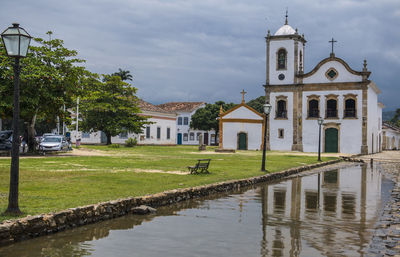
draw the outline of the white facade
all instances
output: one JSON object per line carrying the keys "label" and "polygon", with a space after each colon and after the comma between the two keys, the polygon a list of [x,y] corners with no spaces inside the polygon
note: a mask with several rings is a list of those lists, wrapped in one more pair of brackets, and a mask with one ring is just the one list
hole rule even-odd
{"label": "white facade", "polygon": [[219,147],[223,149],[236,150],[260,150],[262,147],[263,126],[264,122],[263,116],[250,107],[243,103],[225,112],[220,114],[220,122],[221,138]]}
{"label": "white facade", "polygon": [[265,89],[267,100],[272,106],[268,124],[268,147],[272,150],[276,150],[314,152],[318,152],[319,132],[318,118],[325,119],[321,128],[321,152],[334,152],[358,154],[374,153],[382,150],[382,130],[380,124],[382,120],[382,106],[378,102],[378,95],[380,91],[373,81],[368,80],[370,73],[367,69],[366,60],[362,71],[355,71],[342,59],[335,57],[333,52],[326,58],[316,65],[314,69],[307,73],[303,72],[304,62],[303,64],[305,39],[292,29],[288,29],[289,25],[285,24],[273,37],[268,30],[267,39],[267,72]]}
{"label": "white facade", "polygon": [[176,121],[176,144],[181,145],[199,145],[199,139],[201,134],[203,139],[203,144],[208,145],[215,145],[217,142],[216,136],[214,130],[206,131],[202,130],[198,130],[190,128],[190,124],[192,115],[199,109],[205,107],[205,102],[172,102],[158,105],[158,107],[168,111],[174,112],[177,114]]}
{"label": "white facade", "polygon": [[[125,141],[129,138],[136,138],[138,145],[176,145],[176,113],[167,112],[149,103],[140,100],[140,107],[142,111],[139,115],[150,117],[146,120],[153,123],[143,127],[142,133],[138,134],[132,133],[122,133],[119,135],[111,138],[111,143],[121,144],[125,144]],[[86,133],[79,130],[77,134],[75,130],[71,132],[71,142],[76,143],[76,138],[81,139],[81,144],[97,144],[106,143],[107,141],[105,134],[101,131]]]}
{"label": "white facade", "polygon": [[384,123],[383,126],[382,130],[383,130],[382,134],[383,146],[383,150],[399,150],[400,148],[400,128],[389,124]]}

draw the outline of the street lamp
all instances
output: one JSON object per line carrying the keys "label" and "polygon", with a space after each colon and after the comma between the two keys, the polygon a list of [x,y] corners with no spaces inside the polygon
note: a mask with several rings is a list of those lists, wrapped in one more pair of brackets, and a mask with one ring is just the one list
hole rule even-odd
{"label": "street lamp", "polygon": [[271,110],[272,106],[268,103],[267,103],[263,105],[263,109],[265,114],[264,134],[263,147],[263,153],[262,164],[261,171],[266,171],[265,169],[265,165],[266,149],[266,145],[267,127],[267,122],[268,116]]}
{"label": "street lamp", "polygon": [[321,161],[321,156],[320,158],[321,150],[321,125],[322,125],[324,120],[322,119],[324,118],[319,117],[321,118],[318,118],[319,131],[319,135],[318,150],[318,161]]}
{"label": "street lamp", "polygon": [[11,160],[10,180],[9,201],[6,213],[15,214],[21,214],[18,204],[19,171],[19,134],[18,130],[20,109],[19,108],[19,90],[20,58],[26,57],[31,38],[31,37],[23,28],[19,27],[19,23],[12,23],[13,26],[6,29],[1,35],[2,40],[3,42],[8,56],[15,58],[14,69],[14,97],[13,120],[13,130]]}

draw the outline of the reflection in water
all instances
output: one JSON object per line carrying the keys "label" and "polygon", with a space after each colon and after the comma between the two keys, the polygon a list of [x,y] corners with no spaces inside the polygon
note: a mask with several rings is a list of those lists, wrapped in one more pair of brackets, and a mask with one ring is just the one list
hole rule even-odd
{"label": "reflection in water", "polygon": [[130,215],[120,218],[82,227],[52,235],[22,242],[6,247],[0,248],[0,256],[183,256],[338,256],[364,256],[363,252],[369,240],[381,206],[381,189],[382,177],[378,170],[370,170],[365,166],[351,166],[343,163],[343,168],[319,174],[297,177],[274,184],[265,184],[258,187],[231,194],[224,194],[200,200],[187,201],[158,209],[157,215],[145,216]]}

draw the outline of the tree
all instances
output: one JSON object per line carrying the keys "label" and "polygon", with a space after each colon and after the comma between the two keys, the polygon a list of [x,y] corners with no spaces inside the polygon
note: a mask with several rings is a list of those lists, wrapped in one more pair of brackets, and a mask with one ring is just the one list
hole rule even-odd
{"label": "tree", "polygon": [[[63,41],[59,39],[51,39],[52,32],[48,31],[49,39],[48,41],[38,38],[32,39],[36,45],[31,44],[27,57],[21,60],[20,91],[21,119],[27,123],[28,139],[28,146],[31,151],[35,149],[35,126],[38,118],[50,121],[54,121],[58,117],[67,122],[70,115],[62,109],[64,105],[68,108],[73,105],[74,96],[78,93],[80,77],[84,76],[88,74],[84,67],[75,66],[85,61],[77,58],[77,51],[67,49],[63,45]],[[6,56],[4,46],[0,42],[0,99],[2,99],[0,106],[0,114],[2,118],[8,118],[12,116],[12,108],[13,77],[12,60]]]}
{"label": "tree", "polygon": [[119,71],[112,74],[110,75],[113,76],[117,76],[121,77],[121,80],[124,81],[128,80],[132,81],[133,80],[133,76],[129,73],[131,72],[127,70],[126,71],[121,69],[120,67],[119,70]]}
{"label": "tree", "polygon": [[190,127],[194,129],[204,130],[208,131],[214,129],[216,132],[217,135],[219,131],[219,122],[217,119],[219,116],[220,108],[222,104],[223,111],[227,111],[237,105],[233,103],[226,103],[222,101],[218,101],[213,104],[206,104],[206,106],[197,110],[192,116],[191,118]]}
{"label": "tree", "polygon": [[394,114],[393,118],[389,121],[395,125],[400,127],[400,109],[399,107],[396,111],[395,116]]}
{"label": "tree", "polygon": [[265,103],[265,96],[261,96],[257,98],[249,101],[247,104],[249,106],[256,110],[258,112],[262,114],[264,113],[263,106]]}
{"label": "tree", "polygon": [[141,112],[138,106],[138,98],[135,96],[137,89],[124,81],[118,76],[109,76],[105,75],[106,79],[102,81],[91,78],[87,85],[90,93],[82,96],[80,106],[82,122],[80,124],[80,128],[86,132],[92,132],[101,131],[105,133],[107,138],[107,144],[111,144],[111,137],[119,134],[125,132],[141,133],[144,125],[152,123],[146,121],[148,117],[137,115]]}

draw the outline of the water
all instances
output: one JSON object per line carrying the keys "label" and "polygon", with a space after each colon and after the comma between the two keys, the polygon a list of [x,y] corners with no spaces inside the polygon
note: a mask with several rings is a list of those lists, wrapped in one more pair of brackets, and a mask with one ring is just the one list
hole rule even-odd
{"label": "water", "polygon": [[174,205],[159,208],[156,215],[146,216],[129,215],[120,218],[78,228],[0,248],[0,256],[152,256],[320,256],[363,256],[372,236],[373,228],[382,209],[382,196],[388,197],[387,193],[392,187],[376,168],[372,170],[365,166],[347,166],[339,169],[289,179],[273,184],[266,184],[239,192],[211,197],[206,199],[188,201]]}

